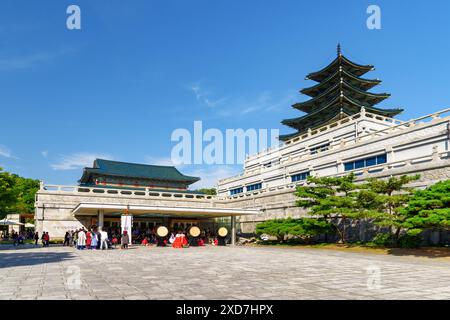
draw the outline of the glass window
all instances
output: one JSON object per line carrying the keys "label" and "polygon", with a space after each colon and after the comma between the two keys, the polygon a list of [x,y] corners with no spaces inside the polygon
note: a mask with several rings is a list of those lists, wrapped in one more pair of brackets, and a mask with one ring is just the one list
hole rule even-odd
{"label": "glass window", "polygon": [[373,157],[366,158],[350,162],[344,163],[344,170],[347,171],[351,170],[358,169],[365,167],[373,166],[379,164],[385,163],[387,162],[387,158],[386,154],[384,154]]}
{"label": "glass window", "polygon": [[355,161],[355,169],[363,168],[365,165],[365,160],[363,159],[361,160],[359,160]]}
{"label": "glass window", "polygon": [[366,161],[366,166],[372,166],[377,164],[376,157],[370,157],[372,158],[367,158]]}
{"label": "glass window", "polygon": [[387,156],[388,155],[385,154],[377,156],[377,164],[379,164],[386,163],[387,161]]}
{"label": "glass window", "polygon": [[293,182],[300,181],[308,179],[307,178],[310,174],[310,172],[305,172],[303,173],[302,173],[294,175],[291,176],[291,181]]}
{"label": "glass window", "polygon": [[353,170],[354,168],[354,162],[348,162],[350,163],[345,163],[344,165],[345,171]]}
{"label": "glass window", "polygon": [[238,194],[243,192],[243,187],[239,187],[241,188],[238,188],[230,190],[230,195],[233,195]]}
{"label": "glass window", "polygon": [[258,183],[256,184],[250,185],[246,187],[247,191],[252,191],[257,190],[262,188],[262,183]]}

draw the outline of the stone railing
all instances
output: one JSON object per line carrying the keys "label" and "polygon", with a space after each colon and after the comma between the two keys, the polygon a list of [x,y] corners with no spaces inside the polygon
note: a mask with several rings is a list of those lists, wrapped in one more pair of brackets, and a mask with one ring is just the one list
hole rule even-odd
{"label": "stone railing", "polygon": [[[328,152],[339,146],[346,146],[350,143],[355,143],[372,139],[381,136],[410,128],[421,123],[425,123],[442,118],[446,115],[450,116],[450,108],[449,108],[415,119],[411,120],[405,122],[397,119],[382,116],[367,112],[363,110],[359,113],[332,123],[314,130],[308,130],[308,132],[302,135],[287,141],[285,145],[288,146],[302,142],[304,142],[318,134],[324,133],[330,130],[345,124],[350,123],[355,120],[360,120],[365,118],[375,119],[392,125],[384,129],[378,130],[370,133],[362,134],[356,137],[349,137],[345,139],[333,139],[330,143],[329,149],[323,152]],[[222,184],[230,182],[262,172],[260,167],[253,169],[218,181]],[[306,156],[311,157],[309,150],[306,150],[302,153],[294,156],[284,157],[280,160],[280,164],[298,161]],[[262,152],[249,158],[253,160],[267,153]],[[317,154],[312,156],[317,156]]]}
{"label": "stone railing", "polygon": [[358,136],[356,140],[369,140],[374,138],[380,136],[390,133],[411,128],[419,124],[426,123],[439,119],[450,116],[450,108],[448,108],[443,110],[415,119],[400,123],[390,127],[369,133]]}
{"label": "stone railing", "polygon": [[[422,156],[400,161],[396,161],[364,168],[352,170],[347,171],[336,174],[329,176],[339,177],[347,175],[353,173],[358,176],[364,174],[377,173],[392,169],[419,164],[432,162],[433,161],[445,160],[450,159],[450,151],[443,152],[434,152],[430,155]],[[250,197],[264,193],[278,191],[288,189],[292,190],[298,186],[302,186],[306,184],[307,180],[297,181],[299,182],[284,184],[286,185],[275,186],[254,191],[237,194],[233,195],[219,196],[218,199],[221,200],[225,200],[240,199]]]}
{"label": "stone railing", "polygon": [[197,193],[189,193],[170,191],[152,190],[151,188],[133,189],[127,189],[100,187],[71,186],[57,185],[48,185],[41,182],[39,193],[60,193],[67,194],[90,195],[108,195],[122,197],[120,196],[126,197],[149,198],[164,198],[202,200],[211,200],[215,198],[215,196]]}

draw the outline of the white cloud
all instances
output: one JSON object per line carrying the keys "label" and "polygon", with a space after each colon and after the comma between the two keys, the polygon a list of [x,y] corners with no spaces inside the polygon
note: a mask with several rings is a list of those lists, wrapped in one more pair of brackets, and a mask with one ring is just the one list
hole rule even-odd
{"label": "white cloud", "polygon": [[41,64],[45,62],[52,61],[64,55],[73,51],[73,49],[69,48],[65,48],[63,49],[57,50],[50,52],[38,52],[26,55],[12,54],[2,54],[0,57],[0,69],[5,70],[10,70],[27,69]]}
{"label": "white cloud", "polygon": [[[211,99],[212,94],[203,88],[198,84],[190,85],[189,89],[194,93],[196,100],[210,108],[215,110],[218,116],[223,117],[236,116],[237,114],[244,115],[257,112],[275,111],[290,107],[294,102],[296,97],[295,90],[290,90],[285,93],[274,94],[268,91],[264,91],[255,96],[242,96],[238,97],[222,98],[214,100]],[[225,106],[226,103],[226,108],[214,108],[218,106]]]}
{"label": "white cloud", "polygon": [[92,166],[94,160],[98,158],[113,160],[111,156],[106,154],[86,153],[75,153],[70,155],[62,155],[60,161],[57,163],[50,165],[53,170],[73,170]]}
{"label": "white cloud", "polygon": [[199,168],[195,168],[195,166],[192,170],[186,169],[181,173],[191,176],[199,177],[202,179],[189,187],[192,190],[204,188],[216,187],[219,180],[233,176],[237,174],[242,171],[242,166],[217,165],[210,165],[208,166],[204,166]]}
{"label": "white cloud", "polygon": [[210,108],[214,108],[222,104],[226,101],[226,98],[221,98],[214,100],[211,99],[211,93],[201,88],[199,84],[195,84],[190,86],[190,90],[195,94],[196,100],[200,102]]}
{"label": "white cloud", "polygon": [[41,155],[45,158],[47,158],[48,154],[48,151],[44,150],[45,151],[41,151]]}
{"label": "white cloud", "polygon": [[0,146],[0,156],[7,158],[13,158],[11,151],[6,147],[1,145]]}

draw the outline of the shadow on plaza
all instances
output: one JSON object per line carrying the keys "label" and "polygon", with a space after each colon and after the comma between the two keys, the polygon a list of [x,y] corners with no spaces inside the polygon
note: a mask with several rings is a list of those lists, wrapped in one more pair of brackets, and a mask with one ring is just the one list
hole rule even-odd
{"label": "shadow on plaza", "polygon": [[37,250],[37,249],[42,249],[42,247],[31,247],[27,248],[23,248],[24,249],[36,249],[36,250],[26,251],[19,249],[15,249],[14,251],[6,250],[0,250],[0,268],[16,267],[23,266],[30,266],[58,262],[75,259],[76,255],[71,252],[53,252],[41,251]]}
{"label": "shadow on plaza", "polygon": [[412,256],[416,257],[435,258],[450,258],[450,248],[444,247],[423,247],[425,248],[413,249],[391,248],[386,252],[390,255],[399,256]]}

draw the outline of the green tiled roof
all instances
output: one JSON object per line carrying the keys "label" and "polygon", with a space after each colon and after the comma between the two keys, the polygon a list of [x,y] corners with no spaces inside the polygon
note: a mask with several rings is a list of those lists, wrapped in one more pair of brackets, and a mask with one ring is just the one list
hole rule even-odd
{"label": "green tiled roof", "polygon": [[92,168],[85,168],[80,183],[87,183],[91,174],[107,175],[134,178],[140,178],[163,181],[171,181],[193,183],[199,181],[201,178],[183,175],[174,166],[167,166],[151,165],[130,163],[114,161],[102,159],[96,159]]}

